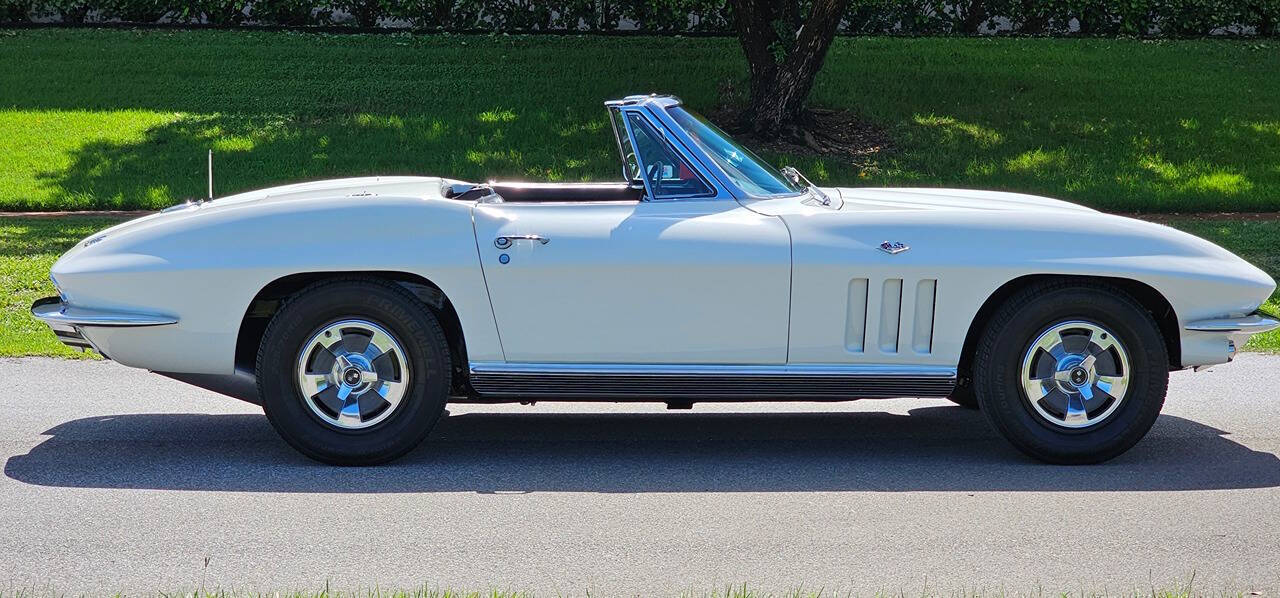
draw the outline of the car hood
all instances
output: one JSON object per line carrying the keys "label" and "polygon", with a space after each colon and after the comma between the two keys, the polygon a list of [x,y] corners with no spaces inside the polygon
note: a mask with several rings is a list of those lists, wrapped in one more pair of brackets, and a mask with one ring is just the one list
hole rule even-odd
{"label": "car hood", "polygon": [[960,189],[913,188],[845,188],[828,189],[829,196],[832,191],[838,193],[843,202],[842,210],[866,212],[892,210],[961,210],[1063,212],[1097,212],[1092,209],[1065,201],[1025,194],[1004,192]]}
{"label": "car hood", "polygon": [[871,264],[887,258],[880,248],[885,243],[900,242],[911,249],[892,260],[898,268],[918,267],[930,272],[980,267],[1006,270],[1012,276],[1022,273],[1104,276],[1136,279],[1160,289],[1172,280],[1216,281],[1232,289],[1224,295],[1244,299],[1222,313],[1253,309],[1275,289],[1275,282],[1258,268],[1209,241],[1160,224],[1102,212],[1063,201],[1014,193],[945,189],[825,188],[834,201],[827,207],[806,196],[742,202],[757,213],[780,217],[788,225],[796,252],[812,247],[821,260],[854,254]]}

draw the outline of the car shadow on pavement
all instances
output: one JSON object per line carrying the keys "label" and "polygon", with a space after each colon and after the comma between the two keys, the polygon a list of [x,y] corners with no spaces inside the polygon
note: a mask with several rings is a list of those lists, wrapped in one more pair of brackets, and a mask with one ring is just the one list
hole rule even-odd
{"label": "car shadow on pavement", "polygon": [[996,435],[977,412],[948,405],[912,409],[908,415],[858,412],[806,413],[471,413],[446,417],[420,449],[391,464],[372,468],[329,467],[307,460],[284,445],[261,414],[142,414],[84,418],[56,426],[28,454],[9,457],[3,470],[9,478],[31,484],[62,487],[290,492],[565,492],[984,491],[1029,491],[1194,490],[1280,486],[1280,460],[1272,453],[1255,451],[1226,437],[1224,432],[1187,419],[1163,414],[1149,436],[1127,454],[1102,465],[1075,467],[1049,466],[1021,456]]}

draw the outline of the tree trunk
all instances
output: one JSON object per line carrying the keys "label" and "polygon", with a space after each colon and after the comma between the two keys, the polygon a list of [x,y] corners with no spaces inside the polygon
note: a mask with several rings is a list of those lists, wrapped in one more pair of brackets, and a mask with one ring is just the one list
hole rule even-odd
{"label": "tree trunk", "polygon": [[750,104],[744,116],[744,123],[757,136],[763,138],[788,137],[801,140],[805,114],[804,105],[843,16],[849,0],[813,0],[807,15],[802,15],[799,1],[784,2],[773,0],[733,0],[733,11],[738,38],[748,61],[750,78]]}
{"label": "tree trunk", "polygon": [[1020,33],[1030,35],[1038,35],[1046,32],[1049,24],[1049,16],[1040,8],[1041,2],[1038,0],[1019,0],[1018,12],[1022,15],[1023,20],[1019,23],[1014,24],[1015,29]]}
{"label": "tree trunk", "polygon": [[954,8],[959,18],[959,24],[961,32],[966,34],[975,35],[979,34],[982,26],[988,18],[987,11],[984,0],[970,0],[966,2],[956,2]]}
{"label": "tree trunk", "polygon": [[1273,16],[1273,8],[1266,3],[1258,3],[1250,6],[1251,9],[1258,14],[1258,23],[1256,26],[1256,32],[1259,36],[1266,37],[1272,37],[1276,35],[1277,31],[1277,24]]}

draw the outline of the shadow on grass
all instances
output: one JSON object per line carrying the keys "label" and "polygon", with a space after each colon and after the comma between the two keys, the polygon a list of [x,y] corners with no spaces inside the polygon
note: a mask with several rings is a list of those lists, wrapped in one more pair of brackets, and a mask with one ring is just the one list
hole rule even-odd
{"label": "shadow on grass", "polygon": [[[0,104],[19,111],[68,113],[71,123],[29,113],[10,119],[18,131],[39,130],[32,142],[60,141],[46,161],[61,164],[63,146],[73,154],[67,168],[22,160],[28,144],[14,144],[6,157],[20,175],[9,190],[0,166],[0,187],[6,207],[155,207],[203,194],[205,150],[217,151],[219,194],[305,179],[367,174],[437,174],[462,178],[613,179],[617,170],[600,102],[631,93],[673,92],[705,112],[718,104],[724,84],[746,85],[746,65],[732,39],[479,36],[341,36],[232,32],[27,31],[0,40]],[[1274,75],[1275,48],[1221,40],[1147,41],[1123,40],[841,38],[833,46],[811,97],[817,106],[852,111],[893,132],[899,153],[880,157],[867,169],[824,158],[784,156],[821,183],[950,186],[1011,190],[1053,196],[1111,210],[1139,211],[1276,209],[1280,204],[1280,126],[1274,108],[1280,82]],[[78,115],[126,110],[176,122],[147,129],[129,143],[78,142],[99,132]],[[44,168],[37,181],[48,188],[28,192],[30,168]]]}
{"label": "shadow on grass", "polygon": [[[332,117],[189,115],[150,129],[136,142],[91,141],[72,151],[70,165],[37,173],[37,178],[61,204],[82,209],[121,208],[158,208],[205,195],[205,151],[215,153],[215,193],[219,196],[291,182],[346,176],[389,175],[436,175],[475,181],[498,179],[549,180],[598,180],[615,178],[617,159],[603,110],[591,115],[496,109],[473,114],[444,116],[390,116],[362,113]],[[824,184],[957,186],[1036,193],[1086,202],[1095,207],[1120,211],[1183,210],[1191,211],[1273,209],[1275,201],[1265,190],[1280,187],[1280,123],[1230,121],[1209,125],[1185,126],[1175,119],[1157,133],[1145,132],[1143,123],[1065,120],[1052,123],[1050,132],[1007,132],[979,122],[938,115],[919,115],[897,128],[903,151],[878,158],[880,164],[866,171],[822,157],[771,156],[775,161],[796,164]]]}
{"label": "shadow on grass", "polygon": [[945,184],[1040,194],[1083,202],[1097,208],[1121,211],[1241,211],[1274,209],[1277,202],[1269,190],[1280,187],[1280,121],[1245,121],[1229,119],[1209,124],[1171,114],[1155,122],[1110,118],[1101,110],[1097,115],[1058,118],[1047,123],[1024,123],[1022,128],[988,124],[982,118],[964,119],[949,115],[917,114],[897,128],[904,152],[884,158],[880,175],[871,182],[932,185]]}
{"label": "shadow on grass", "polygon": [[1166,491],[1280,487],[1280,459],[1270,453],[1254,451],[1225,437],[1222,431],[1176,416],[1162,415],[1150,435],[1130,452],[1106,464],[1086,467],[1047,466],[1020,456],[992,431],[979,413],[956,407],[930,406],[913,409],[908,416],[879,413],[713,414],[701,413],[611,414],[472,413],[444,418],[424,446],[394,464],[373,468],[335,468],[308,461],[283,444],[262,415],[148,414],[85,418],[61,424],[45,432],[49,437],[26,454],[10,457],[3,470],[8,477],[24,483],[63,487],[291,492],[566,492],[985,491]]}
{"label": "shadow on grass", "polygon": [[0,257],[30,258],[42,255],[55,256],[69,249],[78,241],[95,232],[123,221],[126,218],[83,217],[73,217],[0,219]]}
{"label": "shadow on grass", "polygon": [[616,171],[617,158],[602,108],[596,118],[553,117],[546,113],[519,114],[510,110],[493,110],[460,117],[353,115],[311,119],[281,116],[188,116],[148,129],[138,142],[90,141],[72,152],[70,166],[38,173],[37,178],[63,203],[82,209],[132,207],[158,209],[188,198],[203,198],[206,193],[206,151],[214,151],[215,196],[220,196],[293,182],[348,176],[391,175],[429,175],[481,181],[497,178],[537,180],[575,180],[600,177]]}

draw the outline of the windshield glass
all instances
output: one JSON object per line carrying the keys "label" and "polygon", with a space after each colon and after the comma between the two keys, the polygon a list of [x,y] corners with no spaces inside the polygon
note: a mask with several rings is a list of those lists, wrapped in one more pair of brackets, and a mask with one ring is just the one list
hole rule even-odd
{"label": "windshield glass", "polygon": [[792,184],[775,168],[755,155],[705,118],[680,106],[668,108],[668,113],[687,132],[697,145],[721,167],[737,186],[753,195],[769,195],[792,194],[803,192],[805,187]]}

